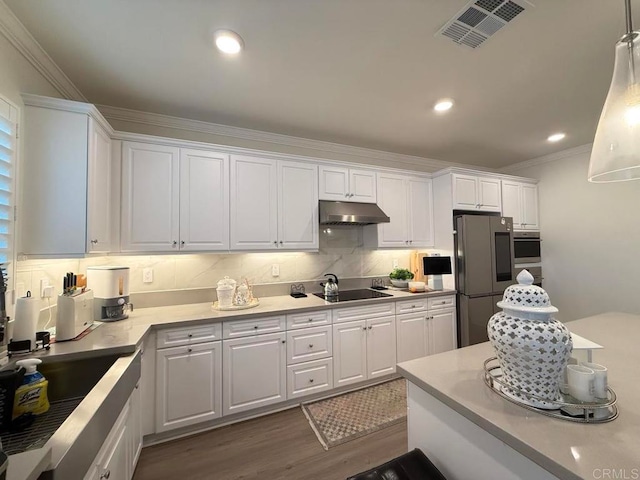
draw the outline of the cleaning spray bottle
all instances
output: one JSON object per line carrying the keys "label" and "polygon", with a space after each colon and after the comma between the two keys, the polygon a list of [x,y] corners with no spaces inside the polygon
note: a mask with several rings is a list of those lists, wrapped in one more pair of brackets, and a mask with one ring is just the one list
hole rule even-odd
{"label": "cleaning spray bottle", "polygon": [[30,413],[37,415],[47,412],[50,407],[47,394],[47,390],[48,382],[42,374],[37,371],[37,365],[41,364],[42,360],[33,358],[16,361],[16,364],[20,367],[24,367],[26,371],[22,385],[16,389],[13,411],[13,418]]}

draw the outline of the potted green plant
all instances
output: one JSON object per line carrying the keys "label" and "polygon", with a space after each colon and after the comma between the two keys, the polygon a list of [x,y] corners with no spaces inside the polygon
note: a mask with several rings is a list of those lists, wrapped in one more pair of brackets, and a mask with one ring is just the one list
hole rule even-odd
{"label": "potted green plant", "polygon": [[407,288],[409,280],[414,279],[414,274],[407,269],[395,268],[389,275],[389,277],[393,286],[401,288]]}

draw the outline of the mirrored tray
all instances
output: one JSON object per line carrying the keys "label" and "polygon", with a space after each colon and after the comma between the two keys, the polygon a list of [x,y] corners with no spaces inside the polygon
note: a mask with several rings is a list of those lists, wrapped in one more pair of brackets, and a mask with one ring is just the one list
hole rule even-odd
{"label": "mirrored tray", "polygon": [[212,309],[222,311],[228,311],[241,310],[248,309],[256,307],[260,304],[259,300],[257,298],[253,298],[249,304],[243,305],[235,305],[220,307],[218,301],[215,301],[212,306]]}
{"label": "mirrored tray", "polygon": [[567,394],[560,394],[560,398],[552,401],[560,408],[551,410],[537,408],[529,405],[508,394],[504,390],[508,389],[512,391],[521,392],[535,399],[546,401],[550,400],[537,397],[527,392],[523,392],[519,389],[506,383],[502,378],[502,373],[496,357],[492,357],[484,361],[484,382],[491,390],[507,400],[522,407],[544,415],[568,421],[582,423],[604,423],[612,421],[618,417],[618,410],[616,404],[617,398],[615,392],[608,386],[608,401],[598,402],[581,402]]}

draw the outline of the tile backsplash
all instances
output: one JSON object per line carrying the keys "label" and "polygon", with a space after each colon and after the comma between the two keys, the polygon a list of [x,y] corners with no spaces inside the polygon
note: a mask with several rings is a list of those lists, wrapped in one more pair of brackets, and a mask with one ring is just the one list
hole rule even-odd
{"label": "tile backsplash", "polygon": [[[393,261],[397,260],[400,268],[409,268],[411,253],[407,250],[370,250],[363,247],[363,228],[339,226],[321,229],[319,251],[314,253],[298,252],[279,252],[230,254],[203,253],[199,254],[141,255],[113,255],[66,259],[27,259],[18,261],[15,284],[17,295],[23,295],[28,290],[39,296],[40,280],[46,278],[55,288],[52,305],[62,286],[62,278],[66,272],[86,273],[87,266],[110,265],[120,265],[131,267],[130,289],[131,293],[167,291],[188,289],[215,288],[218,281],[226,275],[237,280],[246,277],[253,284],[288,283],[318,280],[326,273],[330,272],[344,278],[355,278],[387,275],[392,271]],[[142,283],[143,271],[146,267],[153,269],[153,283]],[[276,277],[271,276],[274,263],[279,265],[280,275]],[[46,310],[47,302],[43,299],[42,308]]]}

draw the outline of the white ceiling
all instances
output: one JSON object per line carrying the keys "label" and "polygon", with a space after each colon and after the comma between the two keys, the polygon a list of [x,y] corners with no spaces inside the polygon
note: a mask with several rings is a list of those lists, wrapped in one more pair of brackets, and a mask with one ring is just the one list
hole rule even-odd
{"label": "white ceiling", "polygon": [[[612,74],[614,44],[624,30],[623,0],[532,0],[534,5],[475,50],[433,35],[466,4],[464,0],[4,0],[10,8],[90,102],[437,159],[496,168],[591,142]],[[244,38],[246,49],[239,58],[226,58],[213,49],[211,33],[220,27],[234,30]],[[455,110],[440,117],[431,110],[434,102],[443,96],[456,99]],[[553,145],[546,142],[547,135],[565,130],[567,140]],[[635,11],[640,13],[640,0],[633,0]]]}

